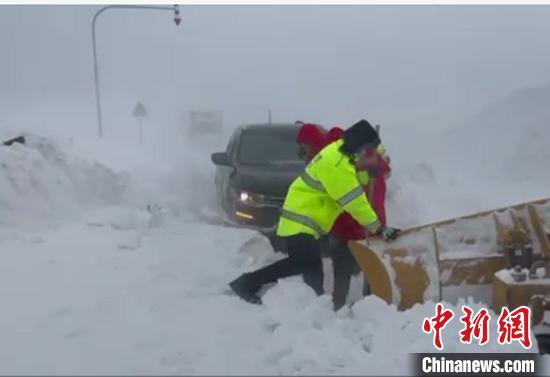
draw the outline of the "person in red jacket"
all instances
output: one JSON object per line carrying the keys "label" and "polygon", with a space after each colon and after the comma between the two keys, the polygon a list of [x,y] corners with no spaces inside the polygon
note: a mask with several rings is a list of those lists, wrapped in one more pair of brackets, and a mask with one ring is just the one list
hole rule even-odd
{"label": "person in red jacket", "polygon": [[366,159],[364,163],[357,168],[367,170],[369,176],[369,180],[366,192],[368,198],[382,225],[386,224],[385,202],[386,192],[386,180],[389,176],[391,172],[391,169],[387,160],[381,153],[377,153],[371,154],[371,152],[367,151]]}
{"label": "person in red jacket", "polygon": [[327,144],[329,144],[343,137],[344,131],[342,128],[336,126],[330,129],[327,134]]}
{"label": "person in red jacket", "polygon": [[326,146],[327,134],[325,130],[319,125],[312,123],[300,123],[301,125],[297,135],[296,140],[299,146],[299,156],[303,158],[308,164],[318,152]]}

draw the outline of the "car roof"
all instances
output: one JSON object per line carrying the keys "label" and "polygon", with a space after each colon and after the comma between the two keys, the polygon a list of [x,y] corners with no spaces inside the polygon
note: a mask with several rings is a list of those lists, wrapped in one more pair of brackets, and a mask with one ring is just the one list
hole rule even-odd
{"label": "car roof", "polygon": [[277,132],[278,131],[284,132],[285,131],[294,131],[298,132],[299,126],[293,123],[265,123],[263,124],[249,124],[240,126],[239,129],[246,131],[250,130],[251,131],[260,131],[264,130]]}

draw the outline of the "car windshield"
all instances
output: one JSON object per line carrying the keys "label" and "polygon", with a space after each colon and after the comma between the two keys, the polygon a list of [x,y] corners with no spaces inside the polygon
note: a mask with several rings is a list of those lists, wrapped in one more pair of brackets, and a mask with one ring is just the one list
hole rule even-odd
{"label": "car windshield", "polygon": [[292,163],[299,163],[303,162],[298,155],[298,147],[296,140],[297,129],[292,128],[284,129],[269,129],[267,125],[265,129],[253,129],[245,130],[241,136],[238,157],[241,164],[269,164]]}

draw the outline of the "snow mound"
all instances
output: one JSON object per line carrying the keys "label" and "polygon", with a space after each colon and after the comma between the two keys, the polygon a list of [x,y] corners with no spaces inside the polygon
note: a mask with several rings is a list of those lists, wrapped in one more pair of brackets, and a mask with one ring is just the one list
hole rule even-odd
{"label": "snow mound", "polygon": [[[403,227],[413,226],[438,219],[439,213],[433,213],[438,207],[425,204],[428,197],[426,187],[433,187],[439,183],[435,176],[433,171],[427,163],[420,163],[413,166],[399,166],[395,168],[387,183],[387,192],[386,202],[388,223],[393,226]],[[430,196],[430,200],[435,200],[434,196]]]}
{"label": "snow mound", "polygon": [[79,209],[120,202],[124,188],[124,182],[123,178],[101,163],[82,159],[68,153],[64,149],[60,144],[49,139],[33,135],[26,135],[27,145],[15,144],[8,147],[0,146],[0,222],[4,225],[13,225],[41,218],[61,215]]}
{"label": "snow mound", "polygon": [[388,222],[393,225],[404,226],[419,225],[547,197],[549,196],[550,175],[546,174],[550,153],[550,105],[550,87],[519,90],[491,104],[464,122],[440,134],[428,135],[422,144],[411,144],[408,139],[400,147],[402,156],[407,158],[395,159],[393,175],[388,181],[387,205],[388,211]]}
{"label": "snow mound", "polygon": [[441,154],[446,157],[445,162],[453,161],[454,166],[461,166],[476,173],[478,177],[504,178],[508,180],[512,179],[517,181],[528,180],[531,184],[535,181],[539,182],[547,168],[547,162],[550,158],[550,134],[547,130],[550,126],[550,87],[521,89],[491,104],[465,122],[446,133],[440,140]]}
{"label": "snow mound", "polygon": [[396,166],[387,184],[387,193],[386,204],[388,221],[390,225],[405,228],[440,221],[510,204],[509,199],[505,196],[495,197],[491,192],[498,186],[489,182],[477,182],[474,187],[469,179],[460,179],[453,176],[452,172],[444,170],[438,170],[433,166],[433,162],[421,162]]}
{"label": "snow mound", "polygon": [[388,218],[390,223],[398,225],[417,225],[525,202],[550,196],[550,176],[546,174],[550,153],[550,87],[540,87],[519,90],[494,102],[464,122],[442,133],[429,138],[430,142],[409,150],[410,159],[397,161],[392,177],[388,182]]}
{"label": "snow mound", "polygon": [[[424,318],[435,316],[435,302],[430,302],[416,306],[402,313],[375,296],[369,296],[355,303],[351,309],[344,309],[337,313],[332,312],[329,295],[318,297],[298,279],[288,279],[280,282],[263,296],[267,314],[267,327],[273,331],[265,357],[268,362],[276,365],[276,372],[284,375],[297,374],[379,375],[401,375],[412,372],[409,354],[434,352],[433,335],[423,333],[421,328]],[[498,344],[495,336],[490,337],[490,343],[484,346],[462,344],[459,340],[458,333],[463,327],[458,318],[462,314],[460,308],[466,302],[460,301],[457,306],[445,303],[445,308],[454,310],[456,316],[443,331],[444,352],[535,352],[534,348],[528,351],[516,344],[504,346]],[[496,315],[491,311],[490,334],[497,334]],[[470,300],[467,304],[478,311],[482,306]]]}

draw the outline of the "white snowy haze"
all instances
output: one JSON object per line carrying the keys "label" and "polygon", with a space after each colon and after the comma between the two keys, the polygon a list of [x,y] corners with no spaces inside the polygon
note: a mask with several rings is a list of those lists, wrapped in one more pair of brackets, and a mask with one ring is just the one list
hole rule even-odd
{"label": "white snowy haze", "polygon": [[[266,239],[251,230],[220,226],[214,192],[214,167],[209,154],[223,149],[232,130],[243,123],[266,122],[270,108],[275,122],[309,121],[347,127],[362,117],[382,126],[381,136],[392,159],[393,172],[388,184],[388,222],[403,227],[550,196],[550,48],[550,6],[182,6],[179,27],[167,11],[108,10],[97,20],[97,42],[105,137],[98,140],[90,21],[100,6],[0,6],[0,141],[24,133],[28,145],[0,146],[0,374],[271,374],[411,374],[406,353],[434,351],[431,338],[420,331],[422,318],[435,314],[433,301],[402,312],[371,296],[335,314],[328,295],[317,297],[298,278],[285,279],[265,293],[262,306],[253,306],[226,294],[228,280],[277,258]],[[216,136],[191,138],[188,133],[189,110],[212,109],[223,111],[225,132]],[[446,352],[523,352],[517,344],[502,348],[494,339],[480,350],[446,337]],[[147,108],[144,145],[139,144],[137,120],[130,115],[138,100]],[[162,209],[152,214],[145,209],[148,203],[162,204]],[[458,332],[458,321],[447,329]]]}
{"label": "white snowy haze", "polygon": [[[283,121],[300,119],[347,125],[361,117],[370,119],[398,132],[417,131],[427,134],[457,123],[498,98],[520,88],[548,85],[548,44],[550,7],[545,6],[181,6],[183,21],[176,27],[169,12],[110,10],[101,15],[97,24],[97,38],[106,134],[111,137],[132,138],[135,124],[129,114],[137,101],[142,100],[151,114],[150,121],[159,130],[175,124],[183,112],[197,108],[215,108],[224,111],[228,125],[267,120],[267,108],[272,108],[274,120]],[[0,112],[3,123],[51,130],[61,129],[71,134],[93,135],[96,127],[91,38],[91,19],[98,6],[1,6],[0,11],[0,41],[3,47],[3,58],[0,62]]]}

